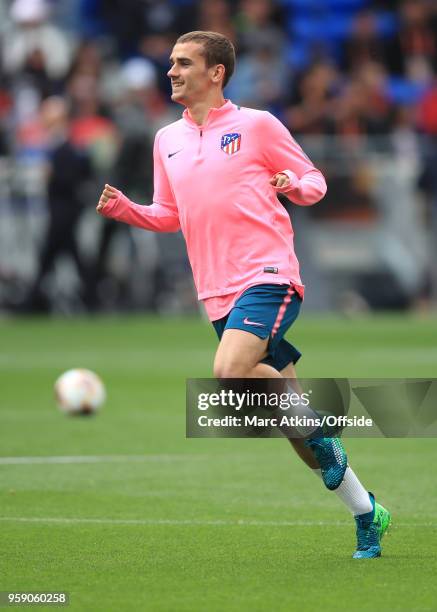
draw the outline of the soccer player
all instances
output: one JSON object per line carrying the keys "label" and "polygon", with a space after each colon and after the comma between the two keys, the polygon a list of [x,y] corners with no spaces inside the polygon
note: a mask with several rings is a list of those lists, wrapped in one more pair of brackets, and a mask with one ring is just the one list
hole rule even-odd
{"label": "soccer player", "polygon": [[[298,315],[304,292],[293,244],[293,232],[289,216],[276,195],[283,192],[297,205],[313,205],[327,192],[325,180],[279,120],[267,112],[237,106],[223,97],[223,90],[234,71],[235,51],[231,42],[220,33],[196,31],[179,36],[171,54],[169,75],[172,87],[172,100],[185,106],[182,118],[158,131],[154,145],[154,197],[151,206],[137,205],[115,187],[106,184],[96,209],[100,214],[144,229],[159,232],[183,232],[199,298],[203,303],[220,340],[214,363],[214,375],[218,378],[297,378],[294,365],[302,354],[284,339],[284,335]],[[335,492],[355,516],[358,542],[354,558],[373,558],[381,555],[380,541],[390,522],[390,515],[362,485],[348,464],[346,454],[339,439],[318,435],[304,440],[289,440],[299,455],[322,479],[327,488]]]}

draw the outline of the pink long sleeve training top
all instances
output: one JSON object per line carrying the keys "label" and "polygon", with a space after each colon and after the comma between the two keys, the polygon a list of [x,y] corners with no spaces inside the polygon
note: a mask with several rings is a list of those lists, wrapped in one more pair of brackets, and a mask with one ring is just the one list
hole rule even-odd
{"label": "pink long sleeve training top", "polygon": [[[159,130],[156,135],[154,147],[154,189],[153,204],[146,206],[133,203],[121,192],[102,209],[102,215],[142,228],[158,232],[175,232],[182,229],[199,299],[204,301],[210,320],[219,319],[228,313],[237,297],[248,287],[261,283],[292,284],[302,297],[304,289],[299,275],[299,264],[293,247],[293,231],[289,216],[277,197],[278,190],[298,205],[310,205],[319,201],[327,191],[323,175],[314,166],[280,121],[268,112],[239,107],[228,100],[222,107],[210,109],[203,126],[197,126],[186,108],[181,119]],[[279,190],[268,182],[278,171],[287,174],[291,185]]]}

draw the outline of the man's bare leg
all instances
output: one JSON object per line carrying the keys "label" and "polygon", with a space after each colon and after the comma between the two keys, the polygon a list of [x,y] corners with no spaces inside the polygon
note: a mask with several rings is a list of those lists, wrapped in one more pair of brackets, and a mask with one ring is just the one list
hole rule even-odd
{"label": "man's bare leg", "polygon": [[[302,392],[296,374],[294,365],[290,364],[280,372],[271,366],[259,362],[267,355],[268,338],[263,340],[251,333],[237,329],[229,329],[224,332],[216,354],[214,365],[214,374],[216,378],[267,378],[294,379],[293,388],[298,392]],[[337,494],[355,515],[371,511],[371,504],[366,490],[362,485],[350,467],[347,467],[344,477],[340,485],[335,490]],[[299,456],[316,474],[320,475],[320,466],[311,448],[307,447],[304,439],[287,438]]]}
{"label": "man's bare leg", "polygon": [[[295,451],[304,462],[312,469],[320,469],[320,466],[311,449],[304,444],[304,439],[294,438],[287,438]],[[298,382],[295,368],[293,363],[290,363],[280,372],[281,376],[288,379],[292,379],[296,380],[295,387],[297,391],[301,393],[302,391]]]}
{"label": "man's bare leg", "polygon": [[[355,474],[348,465],[341,485],[334,491],[337,495],[355,516],[372,512],[372,504],[367,491],[362,485]],[[307,464],[311,468],[315,471],[316,475],[320,476],[320,467],[314,457],[314,459],[317,465],[311,462],[311,456],[307,458],[301,454],[301,450],[312,452],[310,448],[304,447],[304,440],[295,440],[289,439],[290,442],[296,451]],[[280,372],[286,378],[297,380],[294,386],[298,392],[303,392],[298,382],[296,372],[293,364],[290,364]]]}
{"label": "man's bare leg", "polygon": [[[323,468],[314,455],[312,449],[305,446],[304,440],[287,438],[299,456],[318,476],[322,476],[326,487],[333,490],[355,517],[357,528],[357,549],[353,556],[357,558],[373,558],[381,555],[380,541],[390,523],[390,515],[387,510],[375,502],[374,496],[368,493],[348,464],[338,484],[333,487],[325,479]],[[219,378],[282,378],[294,379],[293,387],[297,392],[301,392],[293,364],[290,364],[280,372],[266,364],[260,363],[267,353],[268,339],[263,340],[251,333],[237,329],[229,329],[224,332],[216,354],[214,365],[214,377]],[[332,448],[334,440],[322,438],[315,438],[310,443],[325,448]],[[322,453],[320,461],[326,461]],[[330,462],[336,453],[331,453]]]}
{"label": "man's bare leg", "polygon": [[[290,364],[280,372],[271,366],[260,362],[267,354],[268,339],[263,340],[251,333],[236,329],[225,330],[217,351],[214,366],[214,373],[217,378],[284,378],[297,379],[294,365]],[[299,457],[312,469],[318,469],[320,466],[311,449],[305,446],[303,439],[288,439]]]}

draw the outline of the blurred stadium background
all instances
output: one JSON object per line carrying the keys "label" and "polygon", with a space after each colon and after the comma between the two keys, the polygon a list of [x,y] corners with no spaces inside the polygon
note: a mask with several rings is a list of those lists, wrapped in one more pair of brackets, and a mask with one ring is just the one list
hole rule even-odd
{"label": "blurred stadium background", "polygon": [[[93,210],[104,182],[115,184],[135,200],[150,204],[153,191],[151,149],[156,129],[179,117],[182,109],[169,101],[168,56],[178,34],[195,29],[216,30],[233,39],[238,51],[237,71],[225,93],[236,103],[270,110],[285,123],[328,180],[328,195],[321,204],[305,209],[283,202],[292,215],[304,280],[307,284],[306,311],[428,310],[436,302],[437,152],[437,4],[431,0],[244,0],[232,2],[219,0],[0,0],[0,310],[11,313],[36,312],[65,313],[136,311],[179,314],[199,312],[181,235],[155,235],[98,218]],[[67,107],[46,104],[51,96],[61,96]]]}
{"label": "blurred stadium background", "polygon": [[[0,538],[0,590],[68,590],[73,608],[82,611],[150,610],[154,612],[301,610],[434,610],[436,598],[436,492],[431,480],[436,457],[435,439],[347,439],[347,449],[361,478],[393,512],[395,524],[380,563],[357,567],[349,560],[354,546],[353,523],[334,496],[314,484],[314,476],[291,454],[285,440],[191,440],[185,438],[185,378],[210,376],[216,339],[212,328],[202,322],[181,235],[147,233],[97,217],[94,208],[104,182],[113,183],[138,202],[149,203],[152,197],[152,144],[156,129],[180,116],[181,108],[170,104],[167,73],[169,52],[178,34],[195,29],[219,30],[232,38],[238,49],[238,68],[226,93],[235,103],[272,110],[287,126],[328,179],[328,195],[322,203],[306,209],[282,200],[292,216],[306,291],[305,311],[290,334],[304,353],[298,374],[309,377],[434,377],[437,362],[436,319],[431,315],[437,300],[437,2],[430,0],[239,0],[0,0]],[[54,408],[53,383],[63,370],[84,366],[99,372],[108,387],[108,403],[96,419],[66,419]],[[34,313],[59,316],[17,317]]]}

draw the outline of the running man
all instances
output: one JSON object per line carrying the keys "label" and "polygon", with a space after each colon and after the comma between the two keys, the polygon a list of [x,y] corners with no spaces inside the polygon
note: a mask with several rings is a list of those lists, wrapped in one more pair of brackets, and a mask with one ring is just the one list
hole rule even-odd
{"label": "running man", "polygon": [[[172,100],[185,106],[182,118],[157,132],[154,147],[154,197],[151,206],[136,205],[115,187],[106,184],[96,209],[103,216],[156,232],[183,232],[199,298],[203,303],[220,340],[214,363],[214,376],[218,378],[297,378],[294,365],[302,354],[282,337],[298,316],[304,292],[293,244],[293,232],[289,216],[277,197],[278,193],[286,194],[296,205],[313,205],[325,195],[326,185],[323,175],[314,166],[280,121],[268,112],[239,107],[223,97],[223,90],[235,70],[235,51],[231,42],[220,33],[196,31],[179,36],[171,54],[169,75],[172,87]],[[304,440],[289,440],[299,455],[322,479],[327,489],[335,491],[356,518],[357,548],[353,558],[373,558],[381,555],[380,541],[390,522],[390,515],[362,485],[348,464],[346,454],[339,439],[319,436]]]}

